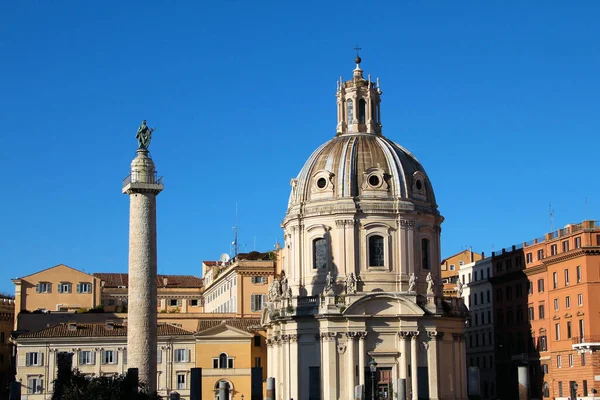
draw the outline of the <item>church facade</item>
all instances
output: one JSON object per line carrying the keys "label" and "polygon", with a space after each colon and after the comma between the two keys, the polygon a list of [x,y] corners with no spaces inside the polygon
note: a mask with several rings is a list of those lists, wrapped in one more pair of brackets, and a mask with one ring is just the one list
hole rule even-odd
{"label": "church facade", "polygon": [[288,209],[282,224],[285,241],[281,255],[281,272],[269,288],[267,305],[260,321],[267,331],[268,377],[274,377],[277,398],[301,400],[355,399],[355,386],[362,385],[367,398],[402,398],[398,391],[404,391],[407,399],[467,399],[464,331],[466,311],[461,298],[444,298],[441,285],[440,256],[440,225],[444,221],[438,210],[432,186],[424,169],[412,154],[382,134],[380,102],[382,93],[378,82],[364,77],[358,56],[351,80],[337,82],[337,135],[313,152],[296,178],[292,180]]}

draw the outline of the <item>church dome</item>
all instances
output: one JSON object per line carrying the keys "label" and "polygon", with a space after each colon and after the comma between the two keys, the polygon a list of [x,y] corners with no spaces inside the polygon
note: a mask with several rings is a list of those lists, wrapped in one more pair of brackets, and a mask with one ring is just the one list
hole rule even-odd
{"label": "church dome", "polygon": [[397,200],[395,199],[423,202],[435,207],[435,199],[431,184],[422,165],[409,151],[380,134],[374,133],[346,133],[339,135],[317,148],[309,158],[296,179],[292,181],[292,194],[290,198],[289,207],[299,203],[323,200],[330,200],[345,197],[371,198]]}
{"label": "church dome", "polygon": [[409,151],[382,135],[380,104],[382,92],[378,80],[374,83],[369,76],[365,79],[357,57],[352,79],[344,82],[341,77],[337,84],[337,109],[338,119],[336,136],[316,149],[307,161],[297,177],[291,181],[292,190],[288,206],[288,211],[297,205],[303,205],[314,201],[339,200],[343,198],[358,199],[369,199],[406,201],[430,208],[437,209],[432,186],[422,166]]}

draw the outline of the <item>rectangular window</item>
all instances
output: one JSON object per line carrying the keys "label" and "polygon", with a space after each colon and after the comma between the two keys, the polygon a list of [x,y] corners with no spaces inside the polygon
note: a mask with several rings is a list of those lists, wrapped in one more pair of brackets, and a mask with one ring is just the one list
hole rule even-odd
{"label": "rectangular window", "polygon": [[558,274],[557,272],[553,272],[553,287],[555,290],[558,286]]}
{"label": "rectangular window", "polygon": [[263,309],[264,304],[266,295],[258,294],[252,294],[251,297],[251,311],[259,311]]}
{"label": "rectangular window", "polygon": [[543,260],[544,256],[544,252],[543,249],[541,249],[537,251],[537,256],[538,260]]}
{"label": "rectangular window", "polygon": [[540,351],[547,351],[547,337],[544,335],[539,337],[540,347]]}
{"label": "rectangular window", "polygon": [[517,256],[515,259],[515,263],[516,267],[520,267],[522,263],[522,258],[521,256]]}
{"label": "rectangular window", "polygon": [[0,343],[3,344],[5,343],[5,332],[0,332]]}
{"label": "rectangular window", "polygon": [[555,324],[555,340],[560,340],[560,324],[556,323],[558,324]]}
{"label": "rectangular window", "polygon": [[522,297],[523,287],[522,289],[522,284],[518,283],[517,285],[516,283],[516,297],[518,298]]}
{"label": "rectangular window", "polygon": [[113,350],[104,350],[102,354],[102,364],[116,364],[117,362],[117,352]]}
{"label": "rectangular window", "polygon": [[456,265],[452,264],[450,266],[450,271],[454,271],[455,270],[455,266]]}
{"label": "rectangular window", "polygon": [[176,349],[175,352],[175,362],[189,362],[190,357],[189,356],[190,351],[187,349]]}
{"label": "rectangular window", "polygon": [[551,256],[553,256],[557,254],[557,246],[558,245],[554,244],[552,245],[551,246]]}
{"label": "rectangular window", "polygon": [[588,396],[588,393],[587,380],[583,380],[583,396],[586,397]]}
{"label": "rectangular window", "polygon": [[266,277],[264,276],[253,276],[252,279],[252,283],[255,284],[262,284],[266,282]]}
{"label": "rectangular window", "polygon": [[499,303],[503,302],[502,301],[502,291],[501,289],[497,289],[496,292],[496,301]]}
{"label": "rectangular window", "polygon": [[600,246],[600,235],[596,235],[596,245],[599,246]]}
{"label": "rectangular window", "polygon": [[581,237],[579,236],[574,239],[575,247],[577,249],[581,248]]}
{"label": "rectangular window", "polygon": [[[563,388],[562,381],[559,381],[558,384],[559,397],[563,397]],[[560,357],[559,355],[558,357]]]}
{"label": "rectangular window", "polygon": [[542,371],[544,374],[548,374],[548,365],[546,364],[542,364]]}
{"label": "rectangular window", "polygon": [[559,310],[559,300],[560,299],[556,298],[554,300],[554,310],[557,311]]}
{"label": "rectangular window", "polygon": [[527,264],[532,263],[533,259],[533,256],[531,252],[526,254],[526,262]]}
{"label": "rectangular window", "polygon": [[508,286],[507,288],[506,286],[506,299],[507,301],[511,301],[512,299],[512,287]]}
{"label": "rectangular window", "polygon": [[160,364],[162,363],[162,351],[163,350],[159,349],[157,351],[157,363]]}
{"label": "rectangular window", "polygon": [[535,320],[534,319],[534,308],[532,307],[528,307],[528,317],[529,321]]}
{"label": "rectangular window", "polygon": [[232,358],[228,358],[227,361],[227,368],[231,369],[234,368],[234,359]]}
{"label": "rectangular window", "polygon": [[573,367],[574,363],[573,356],[573,354],[569,354],[569,367]]}
{"label": "rectangular window", "polygon": [[318,238],[313,241],[313,269],[324,268],[327,266],[327,242],[325,238]]}
{"label": "rectangular window", "polygon": [[430,243],[429,239],[423,239],[421,240],[421,244],[422,268],[425,269],[430,269]]}
{"label": "rectangular window", "polygon": [[177,389],[180,390],[186,389],[186,374],[184,373],[177,373]]}
{"label": "rectangular window", "polygon": [[497,262],[496,265],[496,271],[498,272],[502,271],[502,264],[501,262]]}
{"label": "rectangular window", "polygon": [[257,367],[261,367],[261,358],[259,357],[255,357],[255,361],[254,366]]}
{"label": "rectangular window", "polygon": [[567,321],[567,338],[572,338],[572,334],[571,323],[570,321]]}
{"label": "rectangular window", "polygon": [[568,286],[569,284],[569,270],[567,269],[565,269],[564,272],[565,286]]}
{"label": "rectangular window", "polygon": [[539,279],[538,282],[538,292],[540,293],[544,292],[544,279]]}
{"label": "rectangular window", "polygon": [[512,263],[511,259],[507,259],[506,262],[506,269],[509,270],[512,268]]}
{"label": "rectangular window", "polygon": [[58,285],[58,292],[61,293],[71,293],[71,283],[65,282],[60,282]]}
{"label": "rectangular window", "polygon": [[582,306],[583,304],[583,294],[579,293],[581,294],[578,294],[578,306]]}
{"label": "rectangular window", "polygon": [[579,322],[579,334],[580,340],[583,340],[585,336],[584,333],[584,323],[583,319],[580,319]]}
{"label": "rectangular window", "polygon": [[488,290],[486,295],[487,299],[487,302],[490,303],[491,301],[491,294],[490,290]]}
{"label": "rectangular window", "polygon": [[587,365],[586,364],[586,355],[585,353],[581,353],[581,357],[580,358],[582,367],[583,366]]}
{"label": "rectangular window", "polygon": [[217,369],[218,367],[219,369],[219,359],[217,358],[213,358],[213,368]]}
{"label": "rectangular window", "polygon": [[484,304],[484,293],[482,292],[480,292],[480,304]]}
{"label": "rectangular window", "polygon": [[569,250],[569,242],[567,241],[563,241],[562,244],[562,251],[564,252],[568,252]]}
{"label": "rectangular window", "polygon": [[29,376],[27,379],[27,393],[30,394],[41,394],[43,391],[43,381],[42,377],[38,376]]}
{"label": "rectangular window", "polygon": [[78,282],[76,289],[77,293],[82,293],[87,294],[92,293],[92,284],[90,283],[84,282],[80,282],[79,284]]}
{"label": "rectangular window", "polygon": [[557,368],[561,368],[562,367],[561,356],[559,355],[557,355]]}
{"label": "rectangular window", "polygon": [[174,307],[180,306],[179,305],[179,300],[177,299],[169,299],[169,306]]}
{"label": "rectangular window", "polygon": [[80,351],[79,354],[79,364],[84,365],[90,365],[94,364],[94,352],[90,351]]}
{"label": "rectangular window", "polygon": [[39,366],[43,365],[43,353],[39,352],[29,352],[27,353],[26,354],[26,366]]}
{"label": "rectangular window", "polygon": [[51,293],[52,289],[52,283],[48,282],[41,282],[37,284],[36,285],[36,293]]}
{"label": "rectangular window", "polygon": [[256,347],[260,347],[261,345],[261,337],[260,335],[256,335],[255,337],[254,335],[254,346]]}
{"label": "rectangular window", "polygon": [[565,304],[566,308],[570,308],[570,296],[566,296],[565,299]]}
{"label": "rectangular window", "polygon": [[194,307],[198,307],[199,305],[199,300],[197,299],[191,299],[190,302],[190,306]]}
{"label": "rectangular window", "polygon": [[532,281],[528,281],[528,294],[531,295],[533,294],[533,283]]}
{"label": "rectangular window", "polygon": [[543,305],[539,305],[538,310],[538,318],[540,319],[544,319],[545,317],[544,309],[544,305],[542,304]]}
{"label": "rectangular window", "polygon": [[581,266],[577,266],[576,269],[576,273],[577,283],[581,283],[582,279]]}

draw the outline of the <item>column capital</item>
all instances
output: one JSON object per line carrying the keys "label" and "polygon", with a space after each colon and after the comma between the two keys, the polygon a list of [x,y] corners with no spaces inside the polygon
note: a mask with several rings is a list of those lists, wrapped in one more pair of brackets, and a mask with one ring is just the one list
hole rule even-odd
{"label": "column capital", "polygon": [[335,341],[337,334],[336,332],[322,332],[320,335],[322,341]]}
{"label": "column capital", "polygon": [[355,220],[353,219],[345,219],[341,220],[336,220],[335,222],[337,226],[354,226],[355,224]]}
{"label": "column capital", "polygon": [[465,339],[465,335],[461,333],[452,333],[453,339],[456,341],[464,341]]}
{"label": "column capital", "polygon": [[366,331],[362,331],[360,332],[355,332],[356,334],[356,338],[357,336],[360,341],[361,339],[361,341],[366,339],[367,333]]}
{"label": "column capital", "polygon": [[400,221],[400,225],[403,227],[414,228],[415,226],[415,221],[413,220],[407,220],[401,219]]}
{"label": "column capital", "polygon": [[295,334],[289,334],[288,337],[289,342],[292,343],[297,343],[299,335]]}
{"label": "column capital", "polygon": [[418,339],[419,335],[420,332],[418,331],[411,331],[410,334],[412,340],[415,341]]}
{"label": "column capital", "polygon": [[353,331],[349,331],[345,333],[345,334],[348,339],[352,340],[357,337],[358,333]]}
{"label": "column capital", "polygon": [[428,331],[427,334],[429,336],[430,340],[435,340],[442,339],[444,334],[443,332],[435,331]]}

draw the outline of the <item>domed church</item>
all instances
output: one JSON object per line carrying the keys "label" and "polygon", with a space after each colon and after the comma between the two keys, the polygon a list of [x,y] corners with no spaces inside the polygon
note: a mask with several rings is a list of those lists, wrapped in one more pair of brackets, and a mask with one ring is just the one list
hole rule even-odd
{"label": "domed church", "polygon": [[317,148],[292,182],[287,212],[282,224],[285,242],[281,252],[281,271],[270,287],[261,322],[267,331],[268,377],[274,377],[277,399],[312,400],[355,399],[356,386],[361,385],[367,399],[376,398],[403,399],[399,392],[404,392],[407,399],[467,399],[464,330],[466,310],[460,298],[443,298],[440,275],[440,226],[442,222],[431,183],[424,168],[410,152],[383,135],[381,119],[381,90],[378,82],[364,77],[358,56],[352,79],[337,83],[337,132],[333,138]]}

